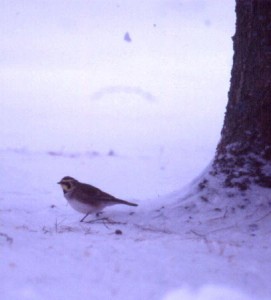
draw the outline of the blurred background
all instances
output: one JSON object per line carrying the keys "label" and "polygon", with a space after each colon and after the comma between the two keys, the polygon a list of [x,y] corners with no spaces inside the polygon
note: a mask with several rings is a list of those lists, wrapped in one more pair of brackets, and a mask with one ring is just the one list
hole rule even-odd
{"label": "blurred background", "polygon": [[[234,1],[210,0],[166,0],[134,1],[78,0],[10,1],[0,0],[1,7],[0,28],[1,32],[0,55],[0,100],[1,108],[0,129],[2,162],[8,152],[28,156],[25,169],[38,154],[38,160],[45,162],[46,168],[39,164],[39,170],[43,177],[51,169],[56,178],[70,175],[130,198],[156,197],[180,188],[191,181],[211,161],[220,135],[227,99],[232,61],[232,38],[235,24]],[[65,160],[61,166],[47,159]]]}

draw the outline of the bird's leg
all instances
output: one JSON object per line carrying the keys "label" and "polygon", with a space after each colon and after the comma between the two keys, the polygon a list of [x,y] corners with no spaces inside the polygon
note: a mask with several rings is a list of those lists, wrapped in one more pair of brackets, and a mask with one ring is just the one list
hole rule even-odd
{"label": "bird's leg", "polygon": [[80,221],[81,222],[83,222],[85,219],[89,214],[88,212]]}
{"label": "bird's leg", "polygon": [[93,222],[100,221],[102,221],[104,224],[106,220],[108,223],[109,219],[107,217],[99,218],[101,214],[102,216],[103,212],[104,211],[100,211],[96,213],[96,215],[97,219],[93,220]]}
{"label": "bird's leg", "polygon": [[[97,212],[96,215],[97,218],[96,219],[85,222],[86,223],[103,223],[107,228],[106,224],[125,224],[127,223],[117,222],[119,221],[114,221],[107,217],[105,217],[99,218],[100,215],[104,213],[102,212]],[[86,214],[80,222],[83,222],[85,218],[89,215],[89,214],[90,213]]]}

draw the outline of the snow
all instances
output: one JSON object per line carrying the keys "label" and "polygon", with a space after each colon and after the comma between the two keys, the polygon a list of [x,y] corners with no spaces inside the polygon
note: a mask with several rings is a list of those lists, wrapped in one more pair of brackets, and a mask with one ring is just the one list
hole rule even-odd
{"label": "snow", "polygon": [[[251,199],[256,199],[255,204],[243,209],[243,196],[230,189],[219,189],[219,181],[209,176],[206,167],[212,160],[220,134],[227,97],[232,59],[232,40],[235,19],[233,1],[198,0],[168,1],[81,1],[11,1],[3,3],[1,11],[1,70],[0,75],[1,105],[0,134],[1,138],[0,255],[0,294],[2,300],[85,299],[238,300],[270,299],[270,210],[267,189],[251,189]],[[116,223],[79,223],[82,216],[67,205],[57,181],[67,175],[96,186],[115,196],[138,203],[138,207],[115,206],[105,209],[104,214]],[[210,184],[207,195],[198,191],[198,183],[206,177]],[[127,32],[131,40],[127,43],[124,39]]]}
{"label": "snow", "polygon": [[249,298],[245,295],[241,293],[231,289],[223,287],[211,285],[206,285],[198,291],[197,292],[193,291],[188,288],[183,288],[179,290],[173,292],[168,295],[165,299],[166,300],[178,300],[182,299],[189,300],[202,300],[206,299],[211,300],[229,300],[227,299],[236,300],[248,300]]}

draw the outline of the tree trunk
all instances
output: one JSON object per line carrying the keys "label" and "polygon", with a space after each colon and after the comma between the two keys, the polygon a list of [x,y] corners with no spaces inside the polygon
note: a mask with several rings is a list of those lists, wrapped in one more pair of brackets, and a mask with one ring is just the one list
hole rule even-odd
{"label": "tree trunk", "polygon": [[255,184],[265,187],[271,187],[271,0],[236,0],[236,12],[237,16],[236,27],[236,32],[233,39],[234,53],[229,96],[221,139],[218,145],[213,167],[212,175],[225,174],[224,185],[228,187],[237,187],[242,190],[247,190],[251,184]]}

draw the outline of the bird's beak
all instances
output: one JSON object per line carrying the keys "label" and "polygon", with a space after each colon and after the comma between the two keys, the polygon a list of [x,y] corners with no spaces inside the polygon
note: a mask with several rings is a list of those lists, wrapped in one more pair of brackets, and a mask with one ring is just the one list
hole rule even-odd
{"label": "bird's beak", "polygon": [[61,184],[61,182],[57,182],[57,184]]}

